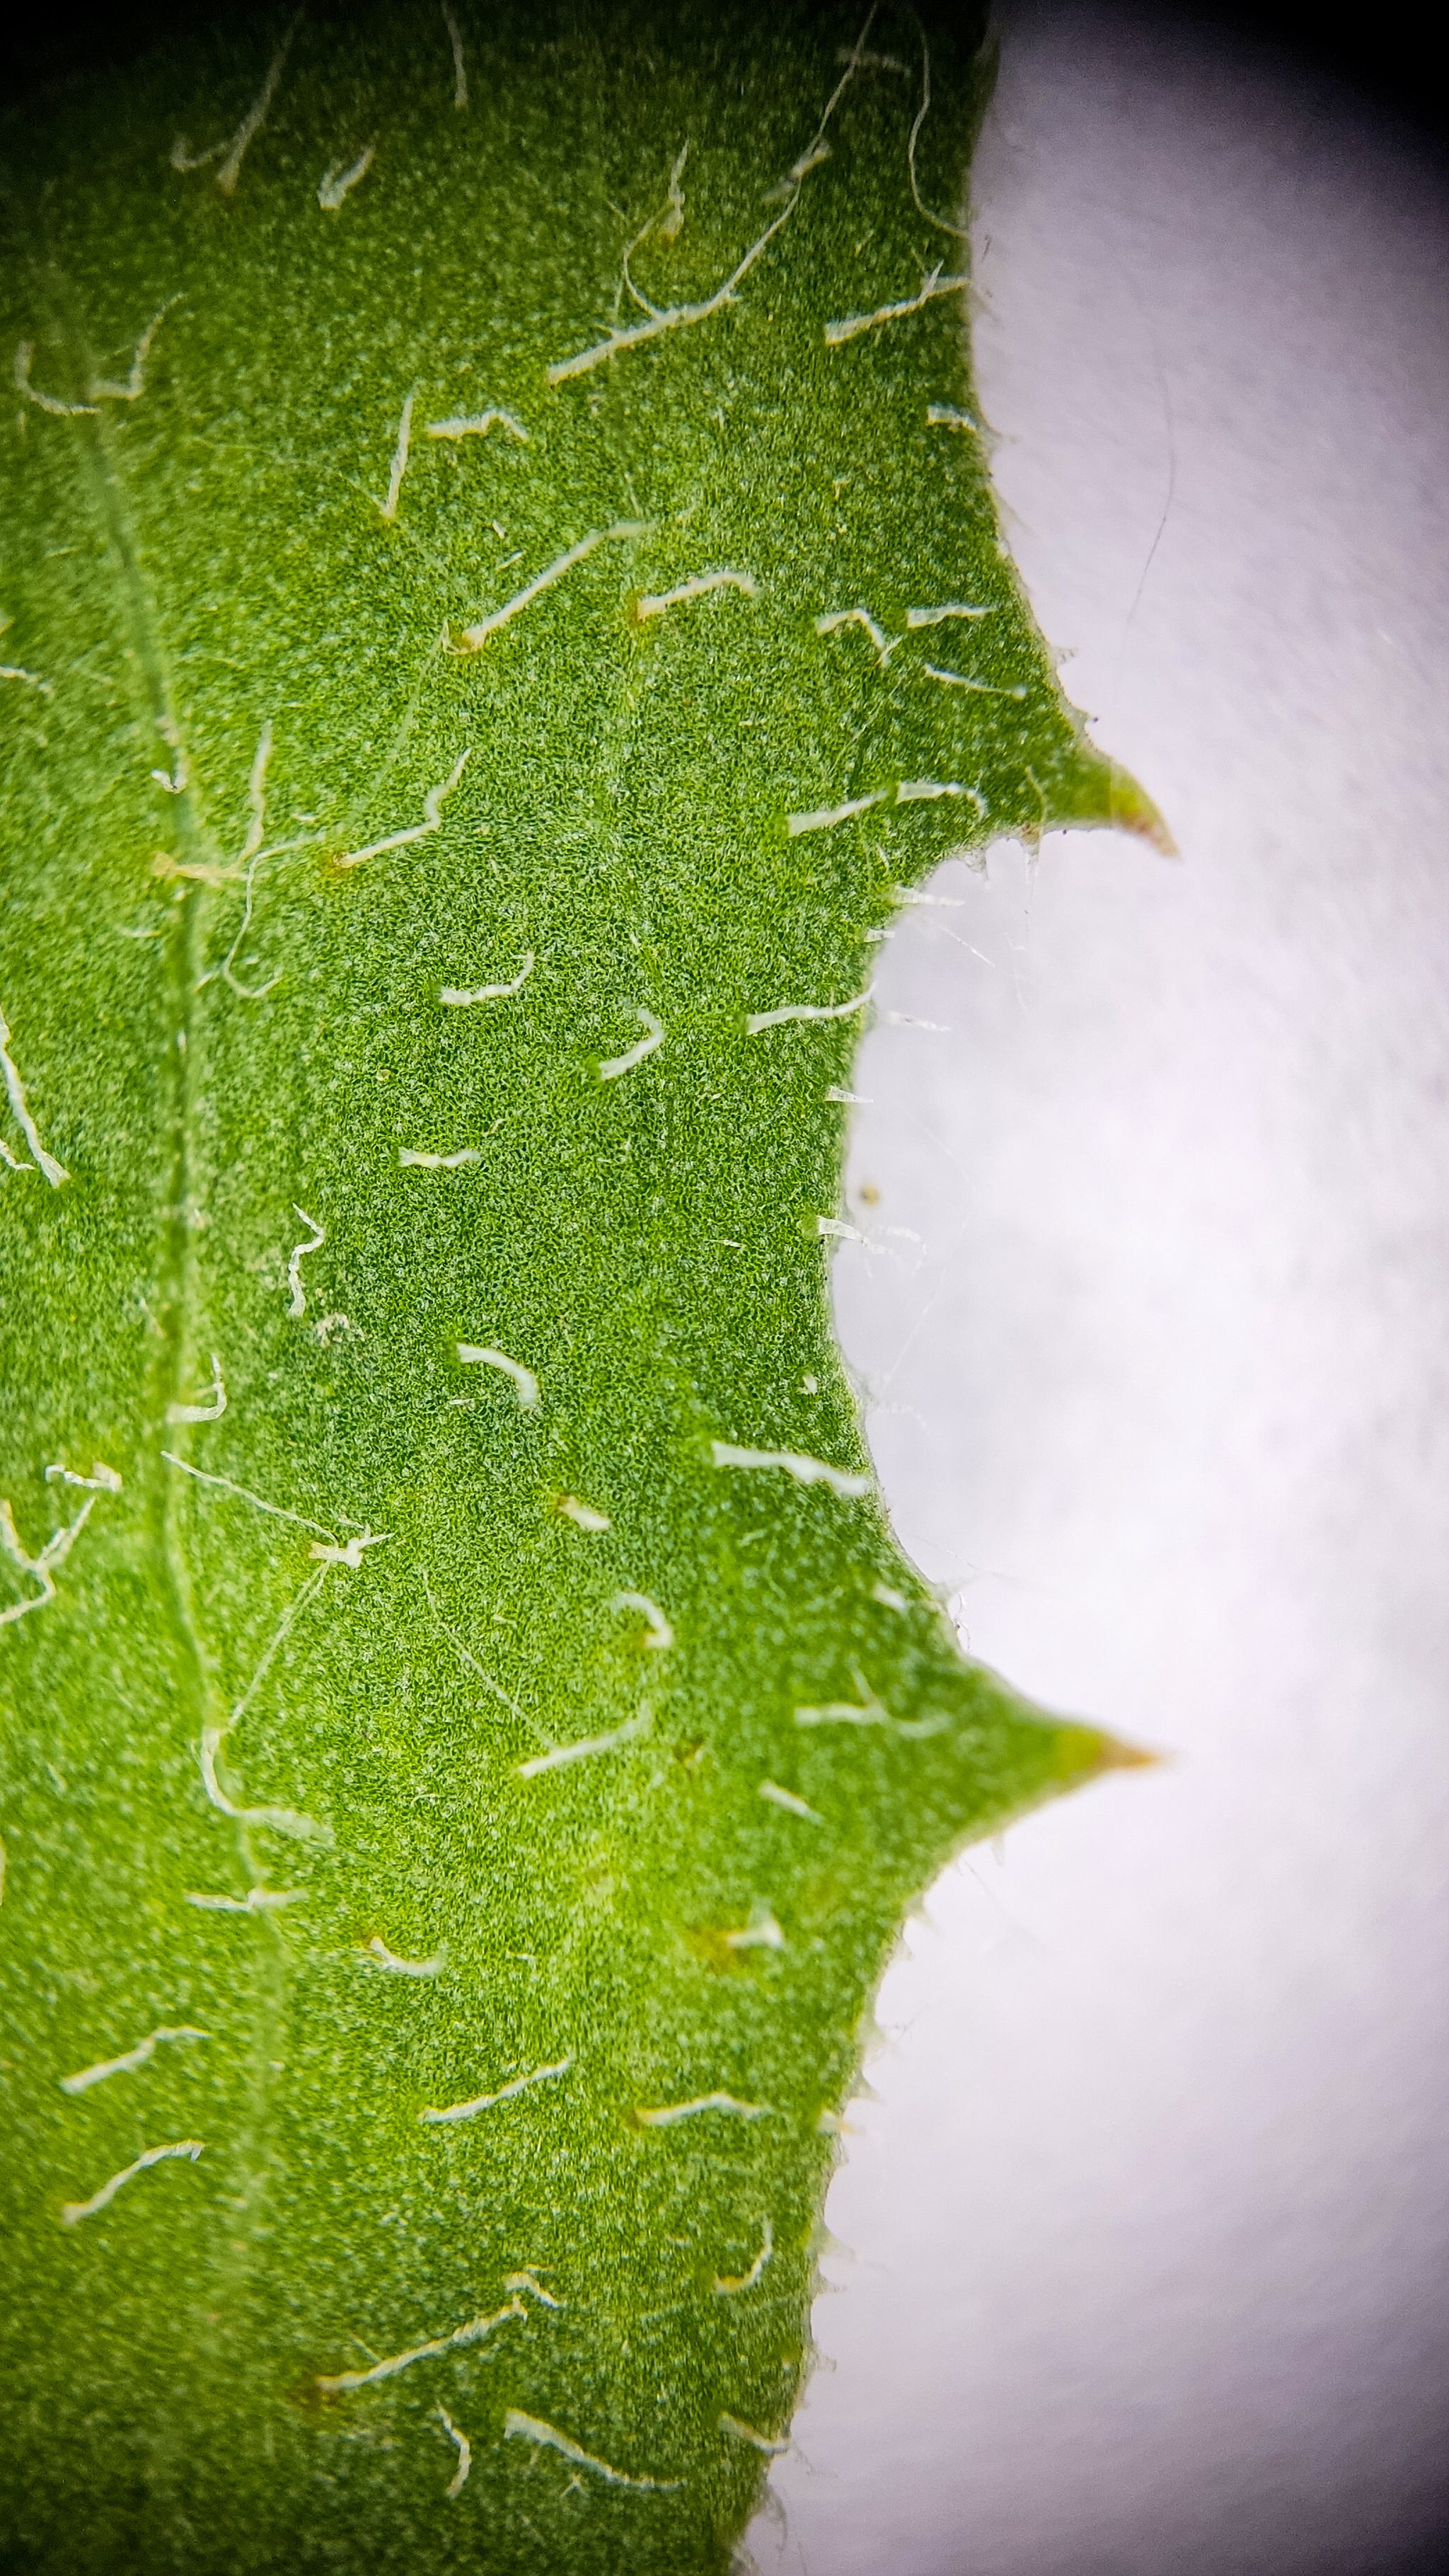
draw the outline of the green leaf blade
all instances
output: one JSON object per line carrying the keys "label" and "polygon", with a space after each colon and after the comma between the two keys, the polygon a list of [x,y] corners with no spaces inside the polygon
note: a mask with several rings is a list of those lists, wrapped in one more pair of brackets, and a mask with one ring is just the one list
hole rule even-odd
{"label": "green leaf blade", "polygon": [[[231,135],[264,86],[266,43],[174,54],[9,136],[9,322],[52,402],[122,383],[155,313],[140,391],[65,417],[24,397],[5,436],[5,610],[54,699],[7,701],[1,998],[29,1114],[69,1178],[6,1169],[5,1480],[18,1532],[1,1607],[47,1597],[0,1632],[4,1773],[10,2522],[27,2567],[724,2566],[799,2392],[821,2203],[867,2006],[906,1905],[960,1843],[1113,1758],[1099,1736],[1045,1721],[975,1666],[889,1538],[827,1309],[850,1067],[865,1013],[823,1017],[863,993],[896,896],[951,847],[1063,820],[1154,819],[1090,748],[1056,691],[1001,547],[976,434],[930,415],[973,410],[954,293],[831,345],[825,326],[911,297],[954,243],[920,216],[906,181],[921,70],[851,74],[817,164],[731,302],[551,385],[547,374],[607,336],[622,254],[683,165],[683,229],[650,233],[632,273],[661,313],[706,304],[774,214],[853,35],[807,19],[464,25],[470,105],[455,111],[446,27],[425,11],[298,31],[232,191],[166,161],[175,133]],[[931,141],[940,204],[973,123],[977,69],[937,60]],[[60,2080],[183,2021],[209,2034],[68,2096]],[[374,162],[332,211],[316,188],[376,136]],[[494,408],[526,432],[427,435]],[[86,1503],[69,1552],[33,1570]]]}

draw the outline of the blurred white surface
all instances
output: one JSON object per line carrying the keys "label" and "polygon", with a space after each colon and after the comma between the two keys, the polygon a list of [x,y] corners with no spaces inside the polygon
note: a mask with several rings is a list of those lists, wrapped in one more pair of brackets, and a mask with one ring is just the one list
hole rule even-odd
{"label": "blurred white surface", "polygon": [[955,1601],[972,1649],[1034,1695],[1172,1756],[1038,1816],[947,1874],[885,1984],[879,2018],[889,2036],[832,2195],[817,2374],[752,2543],[763,2566],[846,2576],[1354,2576],[1449,2562],[1449,2080],[1449,750],[1449,353],[1445,185],[1411,144],[1334,93],[1148,17],[1050,5],[1009,11],[1001,86],[977,170],[978,363],[1016,555],[1071,694],[1168,813],[1182,864],[1103,835],[994,852],[985,885],[955,865],[882,953],[879,997],[954,1034],[878,1026],[865,1043],[851,1176],[856,1212],[887,1249],[839,1253],[835,1295],[847,1350],[871,1391],[871,1438],[904,1543]]}

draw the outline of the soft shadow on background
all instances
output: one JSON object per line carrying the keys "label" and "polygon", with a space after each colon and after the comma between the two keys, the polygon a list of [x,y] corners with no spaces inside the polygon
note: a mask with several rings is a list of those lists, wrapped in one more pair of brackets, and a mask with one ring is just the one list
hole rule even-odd
{"label": "soft shadow on background", "polygon": [[[818,2375],[752,2541],[762,2564],[843,2576],[1397,2576],[1449,2564],[1449,2159],[1444,2148],[1449,1997],[1449,564],[1449,195],[1433,137],[1330,75],[1198,18],[1014,6],[977,180],[977,354],[1013,548],[1072,695],[1169,814],[1182,863],[1103,837],[993,853],[987,879],[950,867],[883,953],[851,1165],[852,1213],[877,1248],[841,1247],[836,1303],[901,1537],[945,1588],[973,1650],[1053,1707],[1086,1713],[1172,1757],[1030,1820],[941,1882],[881,1997],[882,2052],[831,2198]],[[887,1009],[950,1031],[884,1024]]]}

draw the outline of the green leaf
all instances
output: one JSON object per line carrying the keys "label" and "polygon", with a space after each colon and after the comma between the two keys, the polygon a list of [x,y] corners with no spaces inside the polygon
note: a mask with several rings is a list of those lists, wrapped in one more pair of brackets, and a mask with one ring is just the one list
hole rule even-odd
{"label": "green leaf", "polygon": [[1069,821],[1162,828],[1063,703],[998,536],[963,342],[963,164],[987,86],[975,39],[884,9],[857,28],[813,9],[587,11],[413,7],[190,34],[128,73],[75,81],[4,129],[4,313],[16,398],[0,433],[5,1074],[0,1598],[6,2091],[2,2564],[30,2571],[725,2567],[801,2387],[820,2212],[871,1996],[907,1904],[963,1841],[1119,1756],[962,1660],[938,1601],[893,1548],[828,1316],[850,1077],[878,938],[944,852]]}

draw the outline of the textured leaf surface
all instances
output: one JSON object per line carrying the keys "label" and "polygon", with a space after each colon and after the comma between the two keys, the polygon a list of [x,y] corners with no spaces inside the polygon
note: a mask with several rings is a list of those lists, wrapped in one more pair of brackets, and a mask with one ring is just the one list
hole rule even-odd
{"label": "textured leaf surface", "polygon": [[982,80],[959,34],[925,58],[912,13],[557,13],[420,9],[192,38],[124,79],[83,83],[3,134],[12,405],[0,433],[5,1048],[0,1614],[5,1996],[3,2563],[29,2571],[723,2567],[801,2385],[818,2218],[869,1999],[905,1906],[959,1843],[1110,1758],[972,1666],[886,1529],[827,1311],[849,1079],[875,948],[899,898],[947,849],[1060,821],[1155,823],[1063,707],[1000,546],[967,379],[956,211]]}

